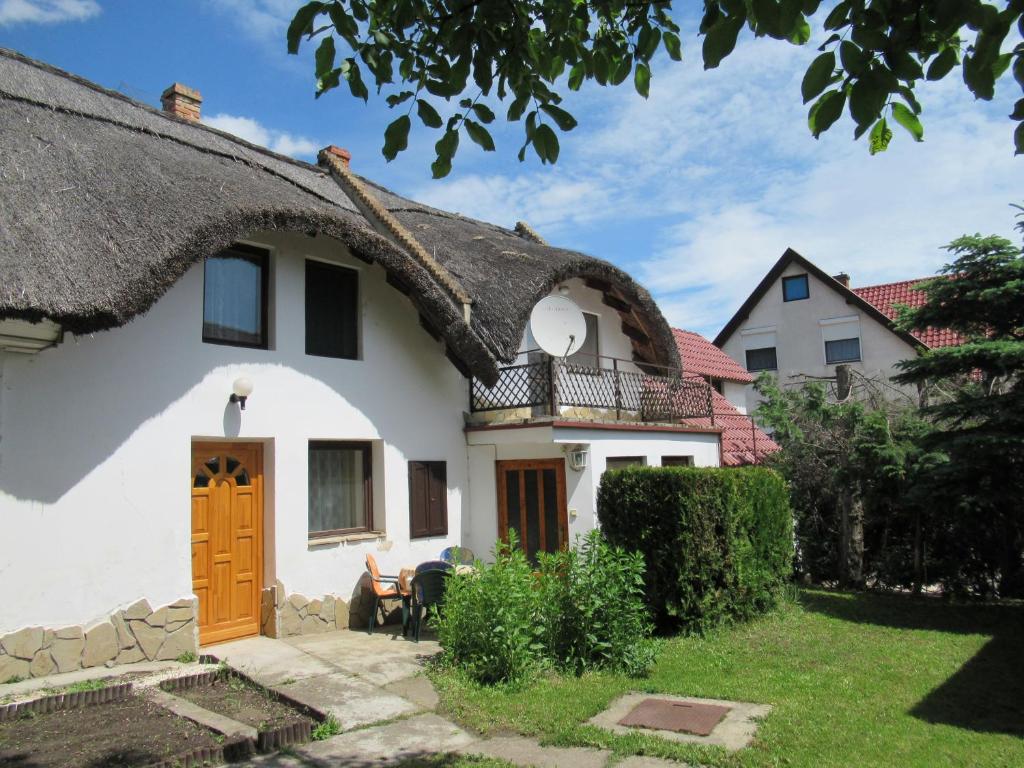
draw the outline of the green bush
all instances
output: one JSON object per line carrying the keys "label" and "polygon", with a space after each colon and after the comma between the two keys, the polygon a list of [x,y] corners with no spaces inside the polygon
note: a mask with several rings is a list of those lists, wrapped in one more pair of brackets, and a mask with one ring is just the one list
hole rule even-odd
{"label": "green bush", "polygon": [[475,681],[486,684],[523,682],[541,669],[554,667],[574,673],[601,668],[640,676],[654,663],[654,647],[644,598],[643,557],[608,545],[597,531],[593,531],[574,549],[553,554],[541,553],[539,570],[535,572],[512,535],[509,544],[497,543],[492,564],[478,563],[476,573],[448,578],[443,611],[435,620],[444,662],[462,670]]}
{"label": "green bush", "polygon": [[550,555],[541,554],[542,621],[548,655],[559,667],[578,674],[588,669],[610,669],[636,676],[647,673],[654,661],[654,645],[650,637],[651,627],[644,599],[644,561],[642,555],[611,547],[595,529],[573,548]]}
{"label": "green bush", "polygon": [[523,681],[545,662],[544,631],[539,620],[541,594],[526,556],[512,538],[508,545],[499,542],[493,551],[494,563],[488,564],[478,563],[476,574],[448,578],[446,587],[444,609],[435,622],[445,661],[460,668],[476,681],[487,684],[502,682],[514,683]]}
{"label": "green bush", "polygon": [[646,563],[645,581],[647,602],[660,627],[702,631],[729,619],[746,618],[774,607],[792,569],[792,522],[785,483],[778,474],[765,468],[735,469],[699,468],[632,468],[604,473],[598,493],[598,513],[602,531],[611,544],[642,554]]}

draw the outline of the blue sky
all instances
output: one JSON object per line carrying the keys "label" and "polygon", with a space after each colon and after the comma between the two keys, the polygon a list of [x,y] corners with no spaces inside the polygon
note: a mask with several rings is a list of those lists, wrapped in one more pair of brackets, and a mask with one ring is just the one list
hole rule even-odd
{"label": "blue sky", "polygon": [[284,27],[298,3],[287,0],[0,0],[0,43],[156,106],[162,89],[176,80],[202,91],[205,121],[298,158],[312,160],[318,148],[332,143],[351,149],[354,170],[402,193],[439,206],[507,226],[524,218],[551,242],[608,259],[632,272],[655,294],[671,322],[713,336],[788,245],[830,271],[849,271],[855,286],[928,275],[946,260],[940,247],[963,232],[995,233],[1014,238],[1012,202],[1024,202],[1024,158],[1012,157],[1012,124],[1006,117],[1019,90],[1007,75],[991,104],[975,102],[957,78],[923,87],[925,142],[917,145],[899,128],[888,152],[874,157],[851,139],[852,127],[847,118],[817,142],[808,133],[798,84],[816,49],[746,38],[717,71],[702,72],[694,23],[684,20],[684,62],[656,61],[650,99],[645,101],[627,88],[586,87],[566,103],[581,125],[563,138],[559,164],[545,167],[531,154],[523,164],[514,157],[521,141],[521,124],[496,128],[497,153],[486,153],[464,139],[452,175],[440,183],[429,178],[434,135],[414,129],[409,149],[389,165],[380,154],[383,127],[393,118],[382,103],[363,104],[340,90],[315,101],[311,61],[285,54]]}

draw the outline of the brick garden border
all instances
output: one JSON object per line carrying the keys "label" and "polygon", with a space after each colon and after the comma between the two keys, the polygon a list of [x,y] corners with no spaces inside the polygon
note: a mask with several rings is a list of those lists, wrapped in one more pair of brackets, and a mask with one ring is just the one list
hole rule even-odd
{"label": "brick garden border", "polygon": [[216,746],[198,748],[189,752],[169,757],[146,766],[146,768],[197,768],[214,764],[235,762],[255,756],[255,743],[247,737],[241,737]]}
{"label": "brick garden border", "polygon": [[28,713],[41,714],[99,704],[111,703],[125,700],[132,693],[133,683],[125,683],[91,690],[59,693],[32,700],[0,706],[0,723],[16,719]]}
{"label": "brick garden border", "polygon": [[[272,688],[262,685],[234,668],[210,670],[176,678],[171,678],[161,682],[159,687],[167,693],[173,693],[211,684],[222,674],[239,679],[264,693],[269,697],[298,711],[318,723],[322,722],[326,719],[324,714]],[[308,742],[312,737],[312,725],[308,722],[294,722],[271,729],[258,730],[258,735],[255,745],[259,752],[267,752],[281,749],[288,746]]]}

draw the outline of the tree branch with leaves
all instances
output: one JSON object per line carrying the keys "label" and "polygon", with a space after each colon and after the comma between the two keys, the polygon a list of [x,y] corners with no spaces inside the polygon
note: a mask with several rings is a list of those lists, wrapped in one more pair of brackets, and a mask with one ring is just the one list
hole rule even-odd
{"label": "tree branch with leaves", "polygon": [[[657,0],[327,0],[306,3],[298,9],[287,31],[288,51],[297,54],[303,43],[315,44],[316,96],[346,84],[353,97],[369,100],[364,70],[390,108],[405,110],[385,128],[383,154],[390,161],[408,146],[414,108],[424,128],[441,132],[432,169],[436,179],[449,174],[463,133],[487,152],[496,148],[488,126],[497,118],[484,100],[506,104],[505,119],[524,125],[524,141],[517,155],[523,161],[530,146],[543,163],[556,163],[560,150],[559,132],[570,132],[578,122],[562,105],[565,91],[578,91],[586,81],[613,87],[629,81],[640,96],[649,96],[653,59],[662,49],[672,61],[682,60],[680,28],[672,15],[672,2]],[[820,0],[706,0],[699,28],[705,69],[715,68],[732,53],[742,32],[804,46],[812,37],[812,20],[828,35],[804,76],[801,89],[811,133],[817,138],[848,112],[853,121],[855,140],[867,135],[871,154],[885,150],[893,136],[889,121],[905,128],[916,141],[923,140],[922,107],[915,94],[921,80],[940,80],[959,70],[968,89],[979,99],[992,100],[998,80],[1010,72],[1024,93],[1024,43],[1007,42],[1014,27],[1024,36],[1024,0],[844,0],[825,9]],[[1024,152],[1024,98],[1017,101],[1010,118],[1020,123],[1013,134],[1017,154]],[[458,105],[442,117],[429,97]]]}

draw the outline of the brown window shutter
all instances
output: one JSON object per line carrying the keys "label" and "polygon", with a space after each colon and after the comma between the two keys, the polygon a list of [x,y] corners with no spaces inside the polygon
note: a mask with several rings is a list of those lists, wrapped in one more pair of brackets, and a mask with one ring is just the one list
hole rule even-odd
{"label": "brown window shutter", "polygon": [[410,538],[447,535],[447,492],[446,461],[409,461],[409,470]]}

